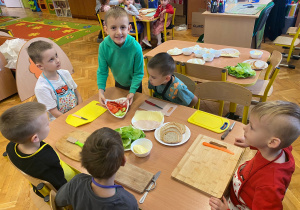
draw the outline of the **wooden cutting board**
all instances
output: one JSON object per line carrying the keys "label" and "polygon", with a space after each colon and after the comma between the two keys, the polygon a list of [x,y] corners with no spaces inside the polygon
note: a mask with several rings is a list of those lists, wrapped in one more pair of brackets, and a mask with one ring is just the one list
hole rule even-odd
{"label": "wooden cutting board", "polygon": [[[118,183],[139,193],[143,193],[153,178],[154,174],[128,163],[126,163],[124,167],[120,167],[116,175],[115,181]],[[80,161],[81,157],[80,158],[81,147],[67,141],[67,137],[72,137],[78,140],[83,143],[85,142],[90,133],[81,130],[77,130],[68,134],[56,142],[56,147],[61,153],[74,160]]]}
{"label": "wooden cutting board", "polygon": [[[227,187],[230,182],[235,171],[239,161],[245,149],[211,138],[200,134],[190,147],[172,173],[173,178],[203,192],[215,197],[220,198],[222,197]],[[234,152],[234,155],[227,153],[223,151],[208,147],[203,145],[202,142],[214,142],[227,147],[230,151]]]}

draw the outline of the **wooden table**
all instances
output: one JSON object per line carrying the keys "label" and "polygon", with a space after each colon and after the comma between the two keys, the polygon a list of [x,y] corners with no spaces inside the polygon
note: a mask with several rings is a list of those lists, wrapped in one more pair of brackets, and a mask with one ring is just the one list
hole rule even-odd
{"label": "wooden table", "polygon": [[[158,19],[159,17],[156,18],[152,20],[149,19],[152,17],[147,17],[146,15],[150,13],[148,13],[145,15],[140,12],[143,10],[148,9],[150,8],[145,8],[140,10],[139,11],[139,17],[137,21],[145,22],[146,24],[147,35],[148,41],[151,41],[151,22],[152,22]],[[157,10],[155,9],[153,12],[154,12]]]}
{"label": "wooden table", "polygon": [[[174,169],[193,142],[200,133],[220,140],[221,135],[210,131],[187,122],[187,120],[195,111],[195,109],[190,108],[179,105],[170,117],[165,117],[165,122],[174,121],[187,125],[191,131],[191,137],[185,144],[175,147],[164,146],[155,140],[153,131],[146,132],[146,138],[150,139],[153,143],[153,147],[149,156],[142,158],[137,157],[130,151],[124,153],[128,162],[155,174],[157,171],[161,171],[161,174],[157,181],[157,185],[155,189],[149,193],[144,203],[139,205],[143,210],[166,209],[210,209],[208,202],[209,196],[205,195],[200,192],[181,183],[171,178],[171,174]],[[75,112],[93,100],[98,100],[98,94],[92,97],[65,114],[50,123],[50,133],[45,141],[55,148],[55,142],[67,134],[75,130],[82,130],[92,133],[93,131],[102,127],[109,127],[113,129],[130,125],[135,112],[148,96],[144,94],[136,93],[132,104],[127,114],[123,119],[119,119],[111,115],[108,111],[91,123],[77,128],[68,125],[65,121],[68,115]],[[126,96],[128,92],[114,87],[106,89],[105,96],[110,99],[114,99]],[[243,135],[243,124],[237,122],[234,128],[225,139],[226,142],[233,143],[235,137]],[[80,163],[68,158],[56,150],[63,161],[82,172],[87,172],[82,168]],[[127,189],[139,200],[143,195]]]}
{"label": "wooden table", "polygon": [[[231,46],[218,45],[214,44],[201,43],[185,41],[173,40],[165,42],[147,53],[144,56],[148,57],[149,59],[153,57],[157,54],[161,52],[166,52],[170,49],[172,49],[176,47],[180,49],[193,46],[198,45],[203,48],[212,48],[218,50],[226,48],[234,48]],[[247,48],[233,47],[240,52],[240,56],[238,58],[222,57],[216,58],[211,62],[207,62],[203,65],[212,66],[218,68],[223,68],[227,66],[234,66],[246,60],[251,59],[250,55],[250,51],[254,49]],[[244,86],[250,86],[256,83],[261,71],[257,71],[256,76],[244,79],[238,79],[232,76],[228,75],[227,80],[229,82],[235,83]],[[186,62],[192,58],[196,58],[193,52],[191,56],[186,56],[182,54],[177,56],[172,56],[176,62]],[[267,61],[270,56],[269,52],[264,50],[260,50],[264,52],[263,53],[261,60]]]}
{"label": "wooden table", "polygon": [[[226,45],[234,46],[239,47],[245,47],[250,48],[251,46],[253,32],[256,19],[260,16],[261,11],[254,15],[231,14],[227,13],[212,13],[208,11],[201,14],[205,16],[205,20],[204,39],[205,43],[210,43]],[[226,2],[227,6],[225,12],[237,5],[235,4],[227,4]],[[268,4],[272,0],[260,0],[259,4]],[[250,4],[247,2],[240,2],[237,4]]]}

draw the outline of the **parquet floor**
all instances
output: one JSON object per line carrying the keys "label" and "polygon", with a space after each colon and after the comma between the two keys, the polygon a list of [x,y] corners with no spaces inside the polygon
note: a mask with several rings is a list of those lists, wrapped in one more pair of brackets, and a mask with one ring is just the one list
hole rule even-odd
{"label": "parquet floor", "polygon": [[[61,47],[68,56],[72,63],[75,71],[73,77],[84,100],[97,93],[96,74],[98,65],[97,60],[98,53],[97,32],[86,36],[64,45]],[[0,209],[32,210],[37,209],[29,198],[29,186],[26,180],[8,163],[6,159],[0,157]],[[268,100],[285,100],[294,102],[300,105],[300,61],[294,61],[294,64],[298,67],[294,70],[285,68],[281,68],[278,76],[274,84],[274,91]],[[291,210],[300,209],[300,143],[298,138],[293,145],[293,153],[296,163],[296,170],[292,178],[292,180],[283,202],[285,210]],[[5,15],[24,17],[28,16],[33,17],[41,17],[51,19],[90,24],[97,24],[97,21],[89,20],[66,18],[59,18],[54,15],[50,15],[39,13],[34,13],[27,9],[26,10],[17,8],[9,9],[2,7],[3,13]],[[0,102],[0,114],[10,107],[21,103],[17,94]],[[192,41],[196,41],[197,38],[191,36],[191,30],[186,31],[176,32],[174,39]],[[0,133],[0,154],[4,152],[8,142]],[[281,48],[276,47],[269,43],[262,44],[262,49],[272,52],[275,48],[281,52]],[[148,93],[146,76],[143,80],[143,92]],[[115,83],[111,75],[107,81],[107,86],[111,86]]]}

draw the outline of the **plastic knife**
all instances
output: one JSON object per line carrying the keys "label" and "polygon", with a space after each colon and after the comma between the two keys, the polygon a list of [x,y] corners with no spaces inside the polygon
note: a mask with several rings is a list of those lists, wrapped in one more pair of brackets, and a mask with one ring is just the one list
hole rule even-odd
{"label": "plastic knife", "polygon": [[[161,171],[160,171],[156,173],[153,178],[149,186],[145,191],[146,191],[142,197],[139,201],[139,202],[141,205],[144,201],[146,197],[150,190],[154,189],[156,185],[156,181],[160,175]],[[154,188],[152,188],[153,184],[155,184]]]}
{"label": "plastic knife", "polygon": [[227,129],[229,130],[225,131],[225,133],[221,136],[221,140],[224,140],[225,138],[233,128],[235,126],[235,122]]}
{"label": "plastic knife", "polygon": [[153,106],[157,107],[161,109],[163,109],[163,108],[147,100],[145,100],[146,103]]}

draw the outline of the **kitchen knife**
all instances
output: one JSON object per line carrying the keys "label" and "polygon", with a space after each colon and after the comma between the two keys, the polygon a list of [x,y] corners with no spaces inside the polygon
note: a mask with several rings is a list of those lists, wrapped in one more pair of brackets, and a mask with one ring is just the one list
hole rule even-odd
{"label": "kitchen knife", "polygon": [[163,108],[147,100],[145,100],[146,103],[153,106],[157,107],[161,109],[163,109]]}
{"label": "kitchen knife", "polygon": [[160,175],[161,171],[160,171],[156,173],[153,178],[149,186],[145,191],[146,191],[142,197],[139,201],[139,202],[141,205],[144,201],[149,191],[152,190],[152,187],[154,183],[156,186],[156,181]]}
{"label": "kitchen knife", "polygon": [[224,140],[225,138],[233,128],[235,126],[235,122],[227,129],[229,130],[225,131],[225,133],[221,136],[221,140]]}

